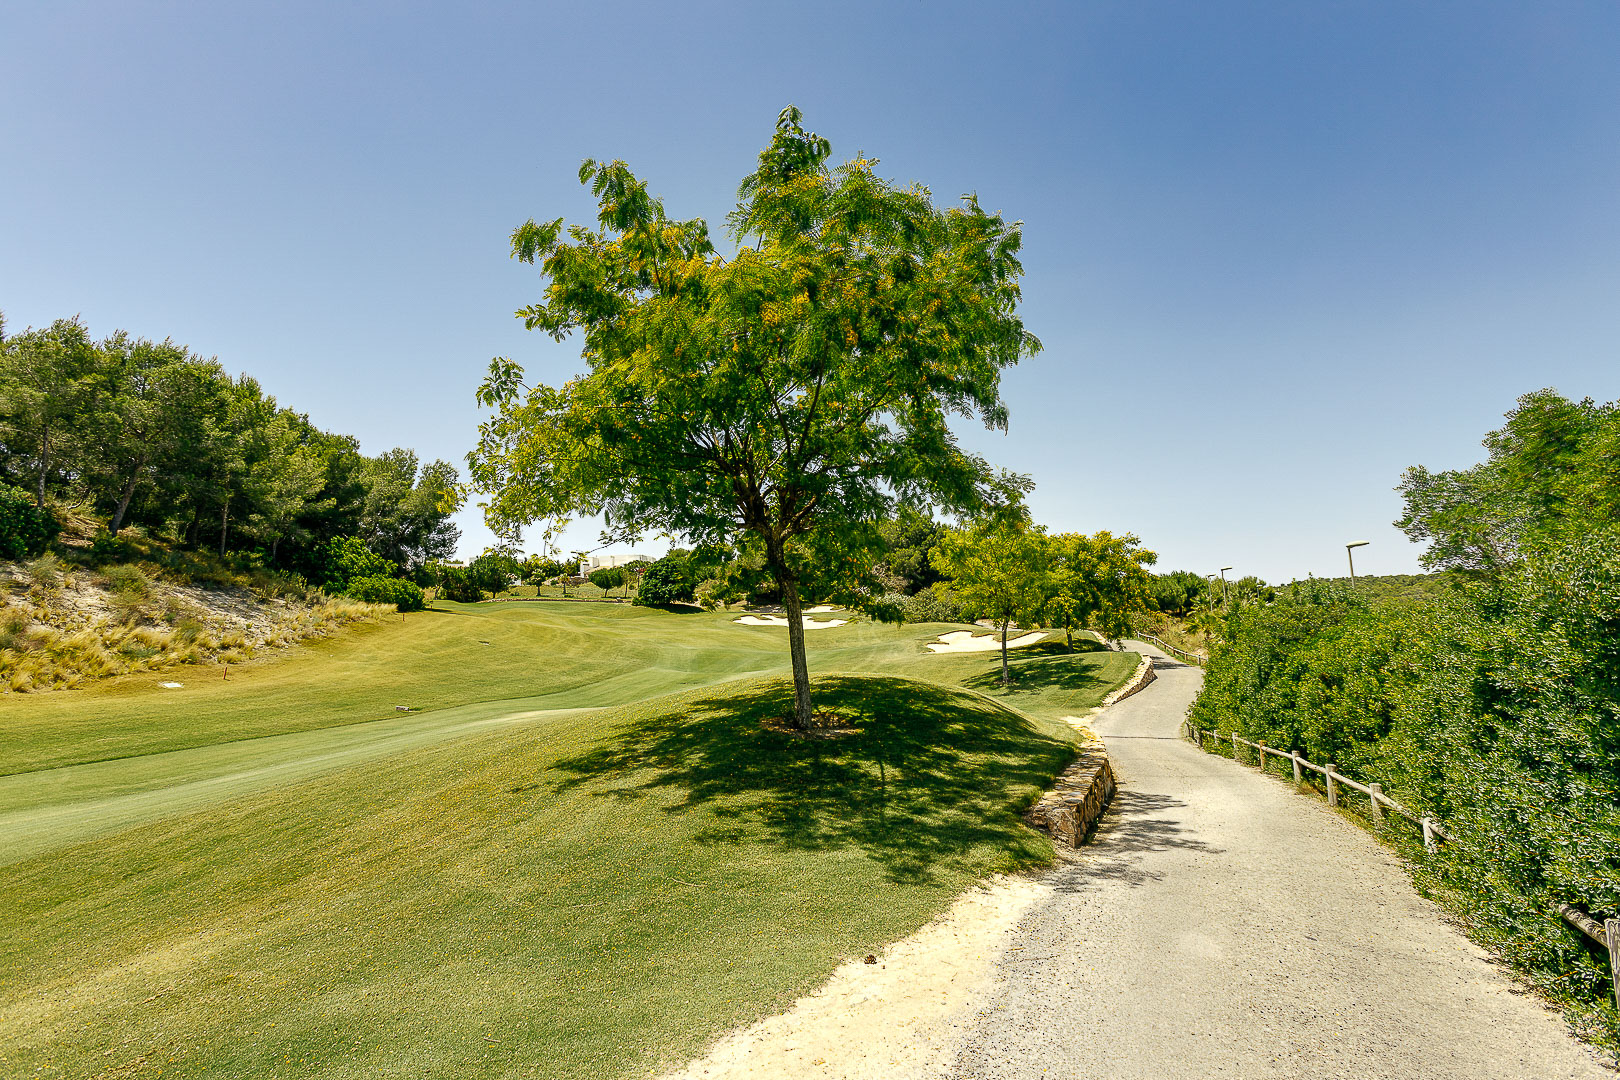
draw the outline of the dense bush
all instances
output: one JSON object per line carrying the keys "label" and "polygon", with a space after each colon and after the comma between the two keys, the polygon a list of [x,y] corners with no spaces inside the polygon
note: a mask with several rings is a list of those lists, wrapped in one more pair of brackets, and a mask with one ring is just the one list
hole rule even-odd
{"label": "dense bush", "polygon": [[1288,590],[1273,605],[1244,607],[1228,619],[1189,719],[1198,726],[1301,752],[1318,763],[1332,761],[1361,782],[1376,781],[1410,809],[1438,817],[1458,840],[1423,865],[1422,874],[1480,935],[1553,996],[1575,1004],[1589,1035],[1620,1040],[1606,970],[1553,910],[1564,901],[1603,917],[1620,913],[1620,532],[1613,529],[1528,551],[1502,576],[1426,600],[1369,602],[1342,586],[1318,582]]}
{"label": "dense bush", "polygon": [[938,583],[913,595],[895,592],[885,594],[868,607],[868,613],[881,621],[912,623],[962,621],[961,609],[948,590]]}
{"label": "dense bush", "polygon": [[589,582],[605,592],[625,585],[628,579],[628,575],[624,569],[615,567],[601,567],[592,571],[588,577]]}
{"label": "dense bush", "polygon": [[425,596],[422,589],[412,582],[397,578],[380,576],[355,578],[347,584],[346,594],[357,600],[374,603],[394,603],[400,612],[424,610],[425,606]]}
{"label": "dense bush", "polygon": [[637,605],[658,606],[693,601],[696,588],[699,583],[691,558],[685,553],[672,552],[648,567],[642,576],[634,601]]}
{"label": "dense bush", "polygon": [[55,517],[49,510],[35,505],[33,497],[16,487],[0,484],[0,559],[16,561],[36,556],[44,552],[57,535],[59,527]]}
{"label": "dense bush", "polygon": [[512,556],[500,551],[486,551],[467,564],[466,573],[471,586],[479,591],[492,594],[502,592],[509,588],[513,582],[521,577],[522,565]]}
{"label": "dense bush", "polygon": [[452,602],[465,603],[474,603],[482,601],[488,595],[473,580],[467,568],[447,565],[440,565],[437,569],[437,583],[440,596]]}
{"label": "dense bush", "polygon": [[350,582],[360,579],[391,576],[395,569],[394,564],[371,551],[363,541],[354,536],[341,536],[333,539],[323,547],[320,557],[320,571],[323,583],[334,591],[346,592]]}

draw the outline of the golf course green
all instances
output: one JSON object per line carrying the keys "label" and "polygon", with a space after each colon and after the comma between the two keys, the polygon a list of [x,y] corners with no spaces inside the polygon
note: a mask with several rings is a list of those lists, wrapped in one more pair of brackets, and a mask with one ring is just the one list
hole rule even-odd
{"label": "golf course green", "polygon": [[736,625],[733,615],[552,602],[467,605],[397,617],[229,671],[181,669],[112,681],[95,689],[5,699],[0,710],[0,1074],[26,1076],[630,1076],[680,1063],[725,1030],[773,1011],[814,986],[842,961],[913,932],[978,877],[1048,861],[1051,846],[1017,815],[1074,755],[1074,730],[1058,718],[1087,710],[1131,673],[1134,655],[1039,646],[1014,654],[1014,689],[1001,691],[996,653],[932,655],[922,645],[953,625],[888,626],[861,620],[807,634],[818,708],[840,715],[851,733],[829,740],[793,738],[767,723],[789,712],[785,629]]}

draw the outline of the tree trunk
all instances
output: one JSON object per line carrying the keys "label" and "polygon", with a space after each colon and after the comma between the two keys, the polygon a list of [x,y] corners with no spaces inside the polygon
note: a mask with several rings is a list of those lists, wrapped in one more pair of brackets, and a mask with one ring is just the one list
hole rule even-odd
{"label": "tree trunk", "polygon": [[781,568],[776,573],[777,582],[781,588],[788,625],[788,633],[795,694],[794,725],[802,730],[812,727],[813,719],[805,645],[801,602],[797,589],[797,583]]}
{"label": "tree trunk", "polygon": [[1010,675],[1008,659],[1007,636],[1010,619],[1005,617],[1001,623],[1001,650],[1002,672],[1001,684],[1004,689],[1010,687]]}
{"label": "tree trunk", "polygon": [[142,455],[137,460],[129,479],[122,492],[110,526],[110,533],[116,535],[121,528],[123,520],[144,466],[146,456]]}
{"label": "tree trunk", "polygon": [[1065,624],[1066,639],[1068,652],[1073,653],[1072,625]]}
{"label": "tree trunk", "polygon": [[49,454],[49,427],[47,426],[42,434],[41,451],[41,460],[37,493],[37,505],[43,507],[45,493]]}
{"label": "tree trunk", "polygon": [[227,497],[222,508],[221,535],[219,554],[222,559],[226,556],[226,544],[228,533],[228,511],[230,499],[231,498]]}

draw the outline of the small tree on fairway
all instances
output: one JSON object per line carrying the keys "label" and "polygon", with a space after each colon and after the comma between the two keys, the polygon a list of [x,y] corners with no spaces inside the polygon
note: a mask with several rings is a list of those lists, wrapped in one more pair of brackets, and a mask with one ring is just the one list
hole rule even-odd
{"label": "small tree on fairway", "polygon": [[974,513],[1019,486],[960,448],[946,422],[952,413],[1004,429],[1007,412],[998,395],[1001,370],[1039,347],[1017,316],[1020,226],[982,210],[973,196],[948,210],[935,207],[926,189],[888,184],[863,157],[829,170],[829,143],[802,128],[798,109],[788,108],[754,172],[743,180],[729,225],[740,249],[729,259],[716,250],[703,220],[675,221],[622,162],[585,162],[579,174],[600,200],[599,229],[528,222],[513,234],[513,255],[541,267],[548,280],[544,301],[518,312],[528,326],[561,339],[579,330],[589,373],[557,387],[525,385],[518,365],[498,358],[479,392],[480,402],[496,409],[470,459],[474,486],[491,496],[485,515],[498,532],[581,513],[601,514],[610,534],[632,537],[656,531],[700,543],[750,544],[760,551],[787,609],[797,725],[813,722],[801,615],[801,589],[812,583],[844,587],[876,558],[877,525],[900,504]]}
{"label": "small tree on fairway", "polygon": [[1040,613],[1047,597],[1048,542],[1039,528],[1000,519],[965,530],[950,530],[941,538],[932,558],[939,570],[953,581],[957,597],[966,616],[992,619],[998,626],[1001,640],[1002,687],[1011,685],[1006,640],[1010,624],[1032,622]]}

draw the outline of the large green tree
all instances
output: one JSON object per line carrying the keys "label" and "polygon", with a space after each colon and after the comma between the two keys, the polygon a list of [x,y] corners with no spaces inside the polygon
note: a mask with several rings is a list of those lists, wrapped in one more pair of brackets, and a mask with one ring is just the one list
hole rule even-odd
{"label": "large green tree", "polygon": [[543,300],[518,312],[526,325],[561,340],[578,331],[588,372],[557,387],[526,385],[517,363],[497,358],[478,398],[496,409],[470,459],[473,486],[487,494],[486,517],[502,533],[580,513],[600,514],[613,536],[662,532],[692,541],[756,545],[779,587],[788,616],[797,724],[808,727],[813,719],[801,618],[801,591],[831,570],[825,589],[849,584],[844,567],[871,567],[881,544],[876,525],[900,503],[970,513],[1007,494],[1010,484],[958,444],[946,420],[952,413],[1003,429],[1008,416],[998,391],[1001,371],[1039,348],[1018,317],[1020,225],[984,211],[971,195],[952,208],[937,207],[926,189],[886,182],[866,157],[829,169],[830,144],[802,127],[798,109],[783,111],[772,139],[743,183],[728,227],[738,249],[729,256],[717,249],[703,219],[674,220],[623,162],[586,161],[579,172],[599,201],[598,227],[528,222],[512,235],[514,256],[540,265],[547,281]]}
{"label": "large green tree", "polygon": [[1398,489],[1404,500],[1404,513],[1396,523],[1412,540],[1429,545],[1421,560],[1427,568],[1459,571],[1473,578],[1496,580],[1539,542],[1568,540],[1620,524],[1620,402],[1570,401],[1549,388],[1522,395],[1501,428],[1486,435],[1487,460],[1466,470],[1432,471],[1417,465],[1405,471]]}

